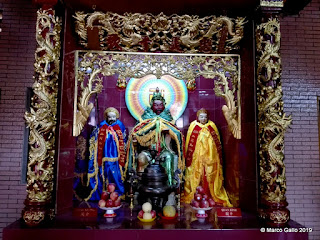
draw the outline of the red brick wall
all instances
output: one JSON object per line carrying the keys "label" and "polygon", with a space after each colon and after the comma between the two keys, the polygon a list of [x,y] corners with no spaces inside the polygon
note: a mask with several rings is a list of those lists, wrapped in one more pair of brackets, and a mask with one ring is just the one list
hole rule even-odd
{"label": "red brick wall", "polygon": [[281,28],[282,38],[281,49],[283,68],[283,72],[282,76],[283,84],[285,112],[292,115],[293,121],[291,127],[285,135],[285,158],[287,182],[287,197],[291,214],[291,218],[308,227],[312,227],[314,232],[309,235],[311,239],[320,239],[320,171],[318,125],[319,110],[317,106],[317,97],[320,96],[320,0],[312,0],[312,2],[308,5],[296,16],[284,17],[281,21]]}
{"label": "red brick wall", "polygon": [[0,34],[0,87],[1,91],[0,108],[0,238],[2,238],[2,228],[20,217],[23,206],[23,202],[26,196],[26,185],[21,183],[21,169],[23,140],[23,135],[25,126],[23,118],[25,110],[26,91],[27,87],[31,87],[33,82],[33,69],[35,46],[36,48],[35,35],[36,11],[31,5],[31,1],[23,0],[0,0],[0,7],[3,11],[2,30]]}

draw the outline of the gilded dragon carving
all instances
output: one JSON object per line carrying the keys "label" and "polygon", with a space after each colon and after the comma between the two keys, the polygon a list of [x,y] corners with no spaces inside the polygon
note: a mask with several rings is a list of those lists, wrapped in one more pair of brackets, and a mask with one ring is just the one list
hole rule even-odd
{"label": "gilded dragon carving", "polygon": [[[34,65],[35,71],[33,89],[34,95],[32,99],[30,112],[25,112],[25,118],[27,125],[30,129],[29,144],[30,148],[27,169],[27,201],[26,208],[30,207],[32,204],[47,203],[51,201],[53,190],[55,143],[55,134],[57,119],[56,120],[57,110],[57,99],[58,89],[57,85],[60,66],[59,65],[60,47],[61,49],[60,41],[61,21],[55,16],[55,12],[51,9],[45,10],[40,9],[37,13],[36,40],[38,45],[35,54],[35,61]],[[44,219],[44,213],[38,208],[31,210],[26,210],[23,217],[26,223],[32,225],[36,225]]]}
{"label": "gilded dragon carving", "polygon": [[79,37],[81,46],[88,47],[88,30],[96,26],[99,30],[99,41],[101,50],[116,51],[147,52],[166,52],[201,53],[228,53],[239,48],[238,44],[243,36],[243,27],[245,23],[245,19],[241,17],[234,19],[224,16],[217,17],[213,16],[204,17],[184,15],[180,16],[175,14],[168,17],[162,13],[155,16],[151,14],[127,13],[123,15],[109,12],[105,13],[99,12],[88,13],[76,12],[74,16],[75,20],[76,32]]}
{"label": "gilded dragon carving", "polygon": [[[203,67],[204,71],[200,71],[202,75],[207,78],[218,79],[215,83],[215,94],[224,98],[226,105],[222,105],[222,111],[225,118],[227,122],[230,131],[236,139],[241,139],[241,118],[240,95],[240,73],[236,74],[232,74],[233,73],[237,72],[237,65],[236,65],[233,58],[227,56],[217,61],[217,59],[211,59],[205,63]],[[216,73],[212,74],[212,69],[216,69]],[[232,76],[228,76],[230,72]],[[237,64],[241,64],[239,61]],[[239,69],[241,65],[238,65]],[[230,84],[231,86],[231,91],[230,88]]]}
{"label": "gilded dragon carving", "polygon": [[[281,82],[281,60],[279,52],[280,48],[280,24],[278,18],[269,18],[268,21],[257,26],[256,33],[256,39],[258,60],[257,73],[257,87],[258,117],[259,121],[258,126],[258,139],[260,147],[259,151],[260,163],[260,171],[261,181],[260,188],[262,201],[276,206],[285,205],[286,199],[285,195],[286,189],[285,169],[284,160],[284,134],[286,130],[291,123],[291,116],[287,117],[283,110],[283,106]],[[283,216],[284,213],[281,213],[281,219],[278,216],[275,210],[270,216],[272,221],[279,220],[287,221],[289,216]],[[288,211],[284,211],[288,215]]]}
{"label": "gilded dragon carving", "polygon": [[75,99],[77,110],[74,115],[75,121],[73,135],[77,136],[80,134],[94,104],[88,102],[93,93],[98,93],[102,88],[102,78],[99,74],[105,76],[109,76],[117,73],[119,79],[140,78],[150,74],[155,75],[158,79],[163,75],[170,75],[178,79],[185,79],[189,81],[194,81],[197,77],[202,76],[214,80],[215,84],[215,92],[217,96],[223,97],[226,102],[222,109],[230,130],[237,139],[241,139],[241,125],[240,92],[240,57],[237,55],[198,55],[176,54],[162,54],[122,53],[96,51],[84,52],[79,51],[76,56],[79,60],[76,67],[76,84],[78,92]]}
{"label": "gilded dragon carving", "polygon": [[271,220],[272,220],[276,223],[281,223],[289,221],[289,217],[286,211],[279,211],[271,213],[271,218],[270,216]]}
{"label": "gilded dragon carving", "polygon": [[[88,103],[91,96],[97,93],[100,93],[102,89],[102,79],[101,75],[107,76],[112,75],[116,72],[112,68],[112,61],[109,60],[108,56],[100,59],[96,54],[89,53],[85,61],[81,61],[80,67],[80,71],[77,71],[76,79],[77,79],[80,86],[80,94],[79,101],[77,104],[77,109],[80,111],[77,111],[74,121],[75,122],[73,130],[75,136],[78,136],[83,128],[85,123],[86,122],[93,107],[93,103]],[[102,67],[100,68],[96,68],[97,65]],[[77,96],[77,91],[75,91],[75,92]]]}

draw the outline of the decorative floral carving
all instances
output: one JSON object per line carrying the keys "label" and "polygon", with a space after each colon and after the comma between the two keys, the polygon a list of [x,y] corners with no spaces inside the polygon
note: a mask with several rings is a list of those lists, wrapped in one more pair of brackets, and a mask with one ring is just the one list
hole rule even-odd
{"label": "decorative floral carving", "polygon": [[289,216],[287,211],[275,211],[270,214],[270,221],[271,219],[274,223],[279,224],[285,223],[289,221]]}
{"label": "decorative floral carving", "polygon": [[125,89],[127,85],[127,83],[126,79],[117,79],[117,85],[116,86],[120,89]]}
{"label": "decorative floral carving", "polygon": [[[109,13],[96,12],[90,13],[76,12],[74,16],[76,23],[76,31],[80,39],[80,44],[86,47],[88,46],[87,28],[97,27],[99,30],[99,38],[101,50],[133,51],[168,52],[201,53],[228,53],[239,48],[238,44],[243,36],[243,26],[245,22],[245,18],[240,18],[232,19],[225,16],[218,17],[214,16],[210,16],[204,17],[184,15],[180,16],[177,15],[167,16],[162,13],[156,16],[151,14],[127,13],[123,15],[107,12]],[[223,45],[224,52],[218,52],[219,43]],[[220,40],[222,35],[227,36],[223,44]]]}
{"label": "decorative floral carving", "polygon": [[[80,97],[77,106],[78,111],[75,116],[74,122],[73,133],[74,136],[79,136],[80,132],[88,118],[90,113],[93,108],[93,103],[89,104],[89,100],[93,94],[100,93],[102,89],[102,76],[112,75],[115,73],[111,65],[109,68],[109,64],[113,64],[108,58],[104,58],[100,59],[95,54],[89,53],[86,59],[81,62],[79,67],[80,71],[76,71],[76,78],[80,87],[79,92]],[[97,68],[96,66],[101,66],[101,68]]]}
{"label": "decorative floral carving", "polygon": [[23,218],[25,222],[32,226],[36,226],[40,224],[45,218],[45,212],[43,211],[25,211],[24,214]]}
{"label": "decorative floral carving", "polygon": [[187,80],[186,85],[188,90],[190,91],[194,91],[196,88],[196,83],[195,79],[190,79],[192,80]]}
{"label": "decorative floral carving", "polygon": [[257,26],[256,33],[257,61],[257,83],[258,121],[258,134],[260,165],[260,173],[261,181],[260,185],[261,197],[264,202],[268,202],[272,204],[283,204],[286,200],[285,194],[286,190],[286,186],[284,158],[283,150],[284,146],[284,134],[286,130],[291,123],[291,116],[287,117],[283,110],[283,106],[281,82],[281,60],[279,52],[280,46],[280,24],[277,18],[269,18],[268,21]]}
{"label": "decorative floral carving", "polygon": [[[109,76],[117,73],[120,80],[124,81],[131,78],[140,78],[151,74],[159,78],[163,75],[170,75],[178,79],[183,79],[188,80],[189,87],[195,87],[195,81],[197,77],[202,76],[214,80],[215,84],[215,94],[224,98],[227,104],[222,107],[223,113],[227,121],[229,127],[235,138],[241,138],[240,93],[240,57],[237,55],[199,55],[177,54],[159,54],[151,53],[147,54],[139,53],[118,53],[97,51],[83,52],[79,51],[76,56],[79,60],[77,68],[77,75],[79,90],[77,104],[78,108],[75,115],[74,136],[79,135],[93,107],[92,103],[88,104],[92,93],[96,93],[98,88],[101,92],[102,84],[102,79],[100,75]],[[83,115],[83,109],[86,110]]]}
{"label": "decorative floral carving", "polygon": [[[29,159],[27,169],[27,194],[26,209],[29,203],[41,203],[46,204],[51,201],[53,190],[54,165],[55,145],[55,137],[57,108],[58,78],[59,71],[60,41],[61,21],[55,15],[55,11],[51,9],[47,10],[38,10],[37,14],[36,37],[38,46],[35,53],[35,62],[34,66],[35,70],[33,87],[34,95],[32,99],[30,112],[25,112],[25,119],[27,124],[30,129],[29,144],[30,148],[29,153]],[[26,222],[30,220],[35,221],[36,218],[40,223],[43,219],[42,212],[25,211],[23,217]]]}

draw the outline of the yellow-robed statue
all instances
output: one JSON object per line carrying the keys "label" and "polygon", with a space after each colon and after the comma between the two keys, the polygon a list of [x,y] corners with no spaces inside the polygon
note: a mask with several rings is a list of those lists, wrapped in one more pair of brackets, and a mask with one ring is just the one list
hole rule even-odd
{"label": "yellow-robed statue", "polygon": [[182,199],[183,202],[188,203],[194,198],[194,195],[198,186],[202,186],[206,194],[214,200],[218,206],[233,207],[229,200],[227,193],[223,185],[222,156],[222,149],[218,130],[215,124],[208,119],[208,111],[204,109],[200,109],[197,113],[197,120],[193,121],[190,125],[187,133],[185,149],[186,167],[184,192]]}

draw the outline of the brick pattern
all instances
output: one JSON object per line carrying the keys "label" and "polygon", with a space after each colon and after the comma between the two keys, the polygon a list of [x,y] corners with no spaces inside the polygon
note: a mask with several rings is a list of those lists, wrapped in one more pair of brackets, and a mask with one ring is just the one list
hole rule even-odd
{"label": "brick pattern", "polygon": [[283,67],[282,79],[283,81],[284,103],[285,112],[292,115],[293,122],[285,137],[285,158],[287,182],[287,197],[292,219],[308,227],[313,228],[313,232],[309,234],[309,239],[320,239],[320,171],[319,148],[319,133],[318,129],[319,113],[317,98],[320,94],[320,71],[319,67],[320,61],[320,0],[313,0],[296,16],[284,17],[281,21],[281,32],[282,36],[281,45],[281,51]]}
{"label": "brick pattern", "polygon": [[27,87],[31,87],[33,82],[33,72],[34,54],[36,45],[35,36],[36,10],[31,4],[31,1],[19,0],[1,0],[0,7],[3,11],[2,31],[0,34],[0,87],[1,91],[0,108],[0,239],[2,239],[2,229],[10,223],[20,218],[24,200],[26,196],[26,188],[25,184],[21,184],[21,169],[23,142],[23,136],[25,125],[23,117],[25,110],[26,91]]}
{"label": "brick pattern", "polygon": [[[318,67],[320,63],[320,55],[319,51],[320,45],[320,0],[314,0],[297,16],[284,17],[281,21],[282,43],[281,49],[283,65],[283,83],[285,112],[292,115],[293,123],[285,138],[285,147],[287,178],[287,196],[292,219],[297,221],[314,230],[310,235],[310,239],[320,239],[320,186],[319,142],[318,131],[318,117],[317,98],[320,94],[320,80]],[[2,31],[0,35],[0,87],[1,91],[0,110],[0,240],[2,236],[2,228],[20,217],[23,206],[23,201],[26,196],[25,185],[20,182],[24,122],[23,117],[25,110],[26,87],[32,87],[34,52],[36,47],[35,36],[36,8],[32,6],[29,1],[19,0],[1,0],[0,7],[3,11]]]}

